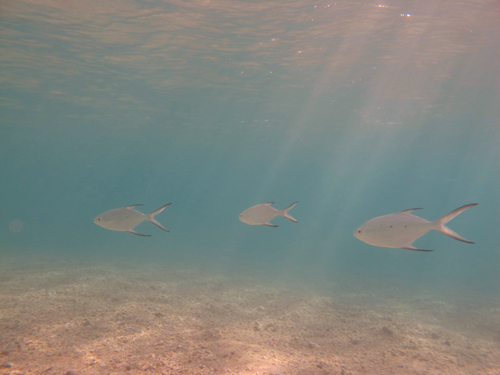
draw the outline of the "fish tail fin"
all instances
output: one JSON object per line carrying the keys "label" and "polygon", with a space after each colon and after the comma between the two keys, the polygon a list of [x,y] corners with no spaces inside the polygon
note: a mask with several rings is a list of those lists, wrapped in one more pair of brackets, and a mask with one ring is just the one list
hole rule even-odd
{"label": "fish tail fin", "polygon": [[450,237],[463,242],[474,244],[474,242],[469,241],[459,235],[455,232],[449,228],[444,225],[454,218],[467,209],[477,205],[478,204],[469,204],[458,208],[454,210],[448,214],[442,217],[436,221],[436,227],[435,229],[446,235],[450,236]]}
{"label": "fish tail fin", "polygon": [[288,208],[283,209],[281,215],[286,218],[296,223],[298,222],[297,220],[293,218],[289,213],[288,215],[288,211],[292,209],[298,202],[294,202],[294,203],[287,207]]}
{"label": "fish tail fin", "polygon": [[167,232],[170,232],[162,226],[155,218],[156,215],[162,212],[165,208],[171,204],[172,203],[169,203],[159,208],[147,215],[147,220],[148,220],[155,225],[161,229]]}

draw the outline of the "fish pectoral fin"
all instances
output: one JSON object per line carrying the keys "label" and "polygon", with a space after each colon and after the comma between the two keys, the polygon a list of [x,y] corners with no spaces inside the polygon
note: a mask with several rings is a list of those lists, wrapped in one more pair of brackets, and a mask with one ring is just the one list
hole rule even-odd
{"label": "fish pectoral fin", "polygon": [[416,248],[412,246],[408,246],[406,247],[402,247],[402,249],[405,249],[414,251],[431,252],[436,250],[425,250]]}
{"label": "fish pectoral fin", "polygon": [[151,236],[152,235],[148,235],[140,234],[132,230],[127,230],[127,232],[135,235],[147,237]]}
{"label": "fish pectoral fin", "polygon": [[271,227],[278,227],[278,225],[274,225],[269,223],[265,223],[262,225],[265,225]]}

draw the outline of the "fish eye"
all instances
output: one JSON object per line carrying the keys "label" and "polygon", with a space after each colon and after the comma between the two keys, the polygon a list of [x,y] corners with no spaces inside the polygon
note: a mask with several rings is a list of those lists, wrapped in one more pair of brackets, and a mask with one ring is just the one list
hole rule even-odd
{"label": "fish eye", "polygon": [[361,233],[361,230],[358,230],[358,233]]}

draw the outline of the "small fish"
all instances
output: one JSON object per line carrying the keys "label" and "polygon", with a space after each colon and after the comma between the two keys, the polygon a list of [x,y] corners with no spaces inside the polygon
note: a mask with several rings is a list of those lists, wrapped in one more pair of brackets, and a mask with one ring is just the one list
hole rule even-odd
{"label": "small fish", "polygon": [[432,222],[409,213],[420,208],[410,209],[395,213],[374,218],[366,222],[354,231],[354,236],[360,240],[371,245],[382,247],[397,248],[419,251],[435,251],[418,249],[412,246],[413,242],[431,230],[436,230],[460,241],[473,244],[473,242],[467,240],[444,225],[467,209],[477,205],[478,204],[469,204],[458,208],[448,214],[437,220]]}
{"label": "small fish", "polygon": [[94,223],[106,229],[118,231],[124,231],[141,236],[151,236],[149,235],[139,234],[133,230],[137,225],[146,220],[149,221],[164,231],[170,232],[162,226],[154,217],[161,212],[172,203],[169,203],[148,214],[144,214],[132,208],[143,204],[138,204],[116,209],[110,210],[98,216],[94,219]]}
{"label": "small fish", "polygon": [[264,225],[272,227],[279,227],[276,225],[270,224],[269,221],[276,217],[280,215],[296,223],[298,222],[293,217],[288,214],[288,211],[292,209],[298,202],[292,204],[286,208],[282,210],[278,210],[270,206],[273,202],[269,202],[261,204],[249,208],[239,215],[239,219],[243,222],[252,225]]}

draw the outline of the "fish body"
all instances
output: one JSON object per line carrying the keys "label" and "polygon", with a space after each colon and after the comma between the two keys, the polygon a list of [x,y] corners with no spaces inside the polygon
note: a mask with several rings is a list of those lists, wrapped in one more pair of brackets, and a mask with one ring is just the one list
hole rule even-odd
{"label": "fish body", "polygon": [[424,250],[416,248],[411,244],[430,230],[437,230],[453,238],[463,242],[472,243],[445,226],[445,224],[467,209],[478,204],[469,204],[456,209],[448,214],[437,220],[432,222],[410,213],[418,208],[416,208],[374,218],[366,222],[354,231],[354,236],[364,242],[372,245],[381,247],[398,248],[420,251],[434,251],[432,250]]}
{"label": "fish body", "polygon": [[261,204],[249,208],[239,215],[239,218],[241,221],[250,225],[264,225],[274,227],[279,227],[270,223],[271,220],[277,216],[282,216],[296,223],[298,222],[292,216],[288,214],[288,211],[292,209],[298,202],[295,202],[286,208],[282,210],[278,210],[270,206],[275,202],[269,202]]}
{"label": "fish body", "polygon": [[134,231],[134,228],[139,224],[146,220],[150,221],[161,229],[168,232],[154,217],[165,209],[165,208],[171,204],[169,203],[148,214],[145,214],[134,209],[133,207],[139,206],[140,204],[133,205],[121,208],[110,210],[105,212],[94,219],[94,223],[106,229],[117,231],[124,231],[141,236],[150,236],[141,234]]}

